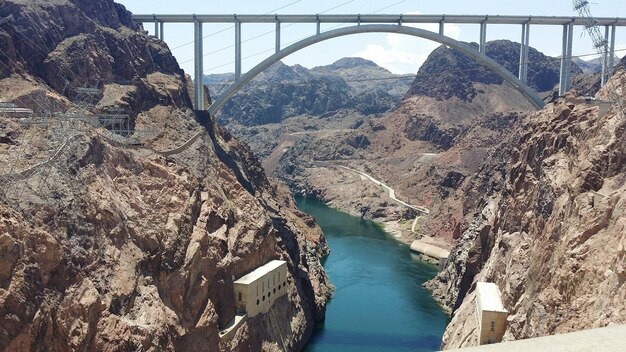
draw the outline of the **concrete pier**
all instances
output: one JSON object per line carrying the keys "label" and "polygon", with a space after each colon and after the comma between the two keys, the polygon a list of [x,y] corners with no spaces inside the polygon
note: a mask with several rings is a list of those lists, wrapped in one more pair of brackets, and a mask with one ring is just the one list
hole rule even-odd
{"label": "concrete pier", "polygon": [[487,26],[485,22],[481,22],[483,23],[480,23],[479,45],[479,52],[483,54],[487,53],[486,52],[486,28]]}
{"label": "concrete pier", "polygon": [[195,103],[194,105],[196,110],[205,110],[204,102],[203,79],[203,30],[203,23],[197,20],[194,24],[194,67],[195,71],[194,78],[194,97]]}
{"label": "concrete pier", "polygon": [[573,26],[571,23],[563,25],[563,31],[562,50],[561,59],[560,74],[559,95],[563,95],[570,90],[571,86],[571,77],[570,79],[571,69],[572,43],[573,39]]}
{"label": "concrete pier", "polygon": [[448,250],[444,249],[428,243],[418,240],[416,240],[411,243],[410,248],[413,251],[439,260],[443,259],[447,259],[450,253]]}

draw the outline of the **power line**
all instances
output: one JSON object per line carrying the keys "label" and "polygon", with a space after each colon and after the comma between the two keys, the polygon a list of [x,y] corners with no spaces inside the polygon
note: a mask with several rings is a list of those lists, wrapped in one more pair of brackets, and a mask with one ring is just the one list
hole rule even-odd
{"label": "power line", "polygon": [[[374,14],[392,7],[407,1],[409,0],[403,0],[392,4],[379,9],[367,14]],[[323,14],[343,6],[357,0],[349,0],[340,4],[319,13],[319,14]],[[204,69],[203,74],[208,71],[223,67],[235,63],[235,60],[216,66]],[[246,56],[242,58],[242,61],[249,58],[257,56],[275,49],[271,48]],[[261,37],[270,33],[275,32],[272,30],[245,41],[244,42]],[[305,36],[287,43],[285,45],[289,45],[308,37],[309,36]],[[335,26],[331,27],[326,30],[327,31],[334,29],[346,24],[347,23],[342,23]],[[230,45],[230,46],[220,49],[210,54],[230,48],[234,47],[234,45]],[[180,63],[183,64],[194,60],[195,59],[190,59]],[[294,25],[294,22],[285,26],[285,28],[289,26]],[[203,55],[204,57],[208,55]]]}
{"label": "power line", "polygon": [[[592,41],[603,66],[601,82],[604,83],[607,78],[609,84],[613,86],[609,91],[610,99],[613,104],[617,104],[620,112],[623,117],[626,117],[621,96],[617,94],[617,90],[611,77],[605,78],[605,74],[611,73],[614,67],[613,65],[614,55],[611,54],[612,57],[608,57],[609,48],[609,44],[606,38],[603,38],[599,28],[597,20],[592,16],[588,1],[580,0],[574,0],[573,2],[574,8],[578,13],[580,17],[584,19],[586,23],[585,28]],[[612,46],[614,42],[615,27],[613,27],[613,31]],[[604,67],[611,66],[608,73],[605,72]],[[606,27],[607,35],[608,33],[608,27]]]}
{"label": "power line", "polygon": [[[303,0],[297,0],[265,13],[264,15],[267,15],[288,7],[297,3],[301,2]],[[231,26],[226,28],[209,34],[203,37],[202,39],[205,39],[226,31],[231,29],[235,27],[234,25]],[[170,49],[170,51],[172,51],[186,46],[194,43],[194,41],[190,41],[190,42],[185,43],[178,46]],[[190,61],[185,61],[188,62]]]}
{"label": "power line", "polygon": [[[347,83],[365,82],[372,81],[400,80],[402,79],[415,78],[419,75],[424,75],[424,73],[416,74],[399,75],[391,77],[368,78],[358,79],[353,79],[343,80]],[[465,73],[477,71],[484,69],[481,67],[477,67],[475,68],[459,70],[446,70],[446,72],[451,73]],[[207,84],[207,86],[214,87],[220,87],[229,86],[236,82],[233,81],[229,81],[225,82],[222,82],[210,84]],[[577,55],[573,55],[569,58],[577,58],[598,55],[595,53],[588,53],[586,54]],[[534,63],[539,62],[539,60],[533,61],[528,59],[527,63],[530,64]],[[614,50],[618,52],[626,51],[626,48]],[[215,67],[217,68],[231,64],[227,63]],[[291,84],[294,85],[300,85],[304,86],[306,84]],[[264,52],[259,52],[254,55],[259,55]],[[431,74],[432,75],[438,75],[441,73]]]}
{"label": "power line", "polygon": [[369,14],[375,14],[379,12],[395,6],[405,2],[409,0],[402,0],[390,5],[383,8],[377,10]]}
{"label": "power line", "polygon": [[[271,49],[266,49],[244,57],[241,59],[244,60],[274,50],[273,48],[269,48]],[[213,70],[219,68],[235,63],[234,60],[226,63],[215,66],[205,69],[203,73],[207,71]],[[573,55],[569,57],[570,59],[575,58],[579,58],[599,55],[596,53],[587,53],[585,54]],[[302,37],[286,44],[289,45],[308,37]],[[626,49],[616,49],[614,52],[626,51]],[[533,63],[538,61],[529,60],[524,63]]]}
{"label": "power line", "polygon": [[[203,58],[223,51],[232,48],[236,45],[232,44],[215,50],[205,54],[203,54]],[[273,33],[276,30],[271,30],[250,38],[244,39],[241,43],[245,43]],[[323,11],[318,14],[324,14],[335,9],[357,0],[349,0],[345,2]],[[194,61],[194,57],[180,62],[179,65]],[[231,26],[227,28],[215,33],[210,34],[212,35],[223,32],[231,29],[235,26]],[[289,27],[295,25],[295,23],[290,23],[282,27],[284,29]],[[244,59],[259,55],[259,53],[250,56],[244,57]],[[234,61],[223,65],[224,66],[235,62]],[[269,49],[262,52],[267,52],[273,49]],[[286,4],[283,8],[287,6]],[[222,66],[221,64],[218,68]],[[188,45],[189,43],[185,44]]]}

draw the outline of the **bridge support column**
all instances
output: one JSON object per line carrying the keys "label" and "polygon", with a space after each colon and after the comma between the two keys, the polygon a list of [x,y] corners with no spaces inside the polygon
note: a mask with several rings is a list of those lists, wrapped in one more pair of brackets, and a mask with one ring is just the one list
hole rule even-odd
{"label": "bridge support column", "polygon": [[241,76],[241,60],[242,62],[241,53],[241,23],[240,21],[236,21],[235,26],[235,80],[238,82]]}
{"label": "bridge support column", "polygon": [[439,33],[440,35],[444,35],[444,20],[442,19],[439,23]]}
{"label": "bridge support column", "polygon": [[609,25],[605,26],[605,32],[604,39],[602,47],[603,53],[601,64],[602,64],[601,79],[601,86],[602,88],[605,84],[607,79],[608,67],[608,54],[609,44],[608,46],[609,40]]}
{"label": "bridge support column", "polygon": [[159,38],[162,42],[164,39],[164,22],[159,22]]}
{"label": "bridge support column", "polygon": [[524,64],[524,72],[523,81],[526,85],[528,78],[528,74],[529,58],[528,60],[529,52],[529,47],[530,29],[530,25],[528,22],[526,25],[526,39],[525,43]]}
{"label": "bridge support column", "polygon": [[519,70],[518,75],[518,79],[526,84],[527,79],[528,61],[528,56],[529,36],[530,26],[527,22],[526,24],[522,24],[522,29],[520,49]]}
{"label": "bridge support column", "polygon": [[614,64],[614,60],[615,54],[614,55],[615,39],[615,25],[611,26],[611,31],[609,35],[609,25],[605,26],[604,48],[604,54],[602,64],[603,64],[602,69],[601,86],[605,85],[611,77],[613,73]]}
{"label": "bridge support column", "polygon": [[479,48],[479,52],[483,54],[485,54],[486,50],[486,23],[484,22],[483,21],[480,25],[480,29]]}
{"label": "bridge support column", "polygon": [[608,79],[607,80],[611,78],[612,77],[615,63],[614,61],[615,57],[615,41],[616,27],[614,24],[611,29],[611,38],[609,47],[608,62],[608,70],[607,75]]}
{"label": "bridge support column", "polygon": [[194,105],[196,110],[205,110],[204,101],[203,78],[203,38],[202,29],[203,23],[197,20],[194,24],[194,64],[195,68],[194,83]]}
{"label": "bridge support column", "polygon": [[155,28],[155,32],[154,36],[157,38],[160,38],[159,31],[159,23],[155,18],[154,24]]}
{"label": "bridge support column", "polygon": [[570,89],[571,85],[570,79],[571,63],[572,50],[573,28],[573,24],[567,24],[563,26],[563,32],[562,51],[560,71],[560,76],[559,95],[563,95]]}
{"label": "bridge support column", "polygon": [[319,15],[316,15],[316,33],[318,36],[321,32],[321,23],[319,19]]}
{"label": "bridge support column", "polygon": [[277,18],[276,20],[276,28],[275,33],[276,31],[275,47],[275,51],[276,53],[280,51],[281,45],[281,35],[280,33],[281,29],[281,25]]}

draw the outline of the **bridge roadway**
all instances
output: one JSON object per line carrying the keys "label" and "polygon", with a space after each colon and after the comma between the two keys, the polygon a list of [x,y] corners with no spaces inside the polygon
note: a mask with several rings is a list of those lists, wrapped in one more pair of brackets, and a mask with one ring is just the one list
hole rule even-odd
{"label": "bridge roadway", "polygon": [[[278,14],[265,15],[237,14],[133,14],[133,21],[144,23],[160,22],[169,23],[193,23],[197,21],[205,23],[273,23],[277,22],[286,23],[391,23],[399,24],[406,23],[444,23],[467,24],[521,24],[544,25],[586,25],[585,19],[579,17],[563,16],[519,16],[497,15],[457,15],[399,14],[312,14],[300,15]],[[626,18],[614,17],[595,18],[599,26],[626,26]]]}
{"label": "bridge roadway", "polygon": [[[563,27],[559,93],[563,94],[571,88],[570,76],[573,36],[573,26],[587,26],[590,20],[586,18],[566,16],[517,16],[485,15],[444,15],[382,14],[310,14],[301,15],[277,14],[271,15],[239,14],[135,14],[132,19],[140,23],[155,23],[155,36],[164,40],[164,23],[194,23],[194,30],[195,110],[205,110],[203,95],[203,23],[233,23],[235,28],[235,81],[231,95],[243,86],[241,64],[242,58],[241,41],[242,23],[275,23],[275,51],[274,60],[280,59],[279,53],[284,52],[281,48],[281,25],[285,23],[317,23],[317,29],[315,34],[292,45],[288,48],[296,47],[301,48],[319,42],[316,38],[320,38],[327,32],[321,33],[321,23],[351,23],[379,28],[392,24],[400,28],[405,24],[433,23],[439,25],[439,32],[429,32],[439,36],[412,33],[398,29],[398,33],[413,35],[442,43],[458,49],[465,44],[444,36],[444,23],[469,24],[480,24],[478,55],[473,58],[484,63],[488,59],[485,55],[487,24],[498,24],[521,25],[520,54],[518,80],[512,84],[521,92],[527,96],[533,105],[537,106],[538,96],[526,86],[528,71],[528,52],[531,25],[554,25]],[[605,27],[602,83],[612,76],[615,40],[615,31],[617,26],[626,26],[626,18],[611,18],[603,17],[593,19],[594,24]],[[356,28],[351,30],[344,28],[347,34],[364,33]],[[225,96],[217,99],[221,104],[231,96]],[[496,71],[503,67],[489,67]],[[493,61],[492,65],[501,66]],[[391,32],[387,27],[384,32]]]}
{"label": "bridge roadway", "polygon": [[605,352],[626,351],[626,325],[614,325],[608,327],[598,328],[568,333],[499,343],[474,347],[470,347],[447,351],[468,352],[515,352],[538,351],[563,352]]}

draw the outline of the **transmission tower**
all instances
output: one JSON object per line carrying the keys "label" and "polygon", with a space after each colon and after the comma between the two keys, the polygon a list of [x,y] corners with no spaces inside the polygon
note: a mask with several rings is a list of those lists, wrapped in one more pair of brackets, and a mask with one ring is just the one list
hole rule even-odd
{"label": "transmission tower", "polygon": [[[584,0],[574,0],[573,3],[574,8],[578,13],[580,17],[585,23],[585,30],[591,39],[594,47],[602,61],[603,68],[608,67],[610,73],[614,64],[613,52],[609,56],[609,44],[605,36],[602,36],[597,20],[592,16],[589,2]],[[624,115],[624,109],[622,99],[617,93],[615,87],[609,87],[610,99],[613,104],[617,104],[623,117]],[[601,83],[605,82],[605,73],[603,69]],[[607,77],[607,81],[610,81],[610,77]]]}

